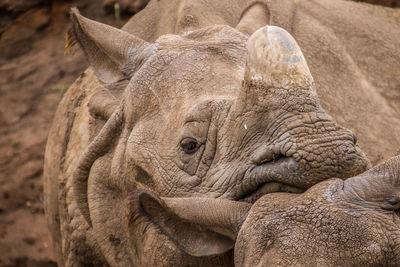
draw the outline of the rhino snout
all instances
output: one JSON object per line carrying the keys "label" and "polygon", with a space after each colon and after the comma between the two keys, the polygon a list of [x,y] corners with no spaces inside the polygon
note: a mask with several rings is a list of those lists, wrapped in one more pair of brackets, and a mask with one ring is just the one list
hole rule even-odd
{"label": "rhino snout", "polygon": [[294,153],[290,155],[295,161],[299,163],[299,168],[303,174],[300,183],[307,188],[319,182],[329,178],[334,177],[345,179],[361,173],[365,171],[371,166],[363,151],[355,144],[354,134],[343,128],[335,125],[334,130],[322,130],[314,134],[304,135],[298,134],[295,139],[297,149]]}
{"label": "rhino snout", "polygon": [[[253,154],[251,158],[252,167],[245,173],[238,199],[253,202],[265,194],[277,192],[302,193],[306,189],[321,181],[334,177],[343,179],[357,175],[368,169],[370,165],[364,154],[356,144],[356,137],[352,132],[338,125],[326,114],[320,114],[317,121],[312,121],[308,115],[308,121],[304,120],[305,115],[298,117],[296,123],[288,123],[276,132],[284,132],[267,145],[261,145]],[[320,119],[326,117],[324,121]]]}
{"label": "rhino snout", "polygon": [[[238,141],[249,140],[250,147],[257,143],[253,154],[251,171],[246,172],[244,186],[257,187],[262,183],[271,182],[276,182],[301,188],[308,188],[317,183],[330,177],[347,178],[359,174],[368,168],[369,164],[364,154],[356,145],[356,138],[352,132],[338,125],[325,111],[320,105],[312,76],[299,46],[292,36],[282,28],[271,26],[266,26],[255,32],[249,39],[247,43],[247,58],[243,83],[238,99],[232,113],[232,117],[247,126],[239,136]],[[254,139],[248,138],[250,129],[256,129],[253,133]]]}
{"label": "rhino snout", "polygon": [[280,150],[281,155],[291,158],[297,163],[298,171],[295,173],[288,173],[292,177],[283,178],[282,182],[286,182],[300,187],[307,188],[319,182],[328,178],[335,177],[343,179],[354,176],[363,172],[369,168],[370,164],[362,150],[356,144],[357,140],[354,134],[349,130],[337,124],[330,116],[323,112],[316,113],[307,113],[300,116],[297,123],[289,123],[280,130],[283,134],[277,138],[280,145]]}

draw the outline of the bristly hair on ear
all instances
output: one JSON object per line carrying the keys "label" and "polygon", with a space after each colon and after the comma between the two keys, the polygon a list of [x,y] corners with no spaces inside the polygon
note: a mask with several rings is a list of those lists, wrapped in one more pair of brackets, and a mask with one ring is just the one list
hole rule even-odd
{"label": "bristly hair on ear", "polygon": [[[71,49],[75,46],[78,41],[76,37],[76,33],[73,25],[71,23],[69,27],[69,28],[65,35],[65,43],[64,54],[69,54],[74,52]],[[80,14],[79,10],[75,7],[73,7],[72,9],[71,7],[70,14],[71,20],[72,22],[73,14],[75,12],[78,14]]]}
{"label": "bristly hair on ear", "polygon": [[72,25],[68,30],[65,35],[65,43],[64,54],[66,55],[71,53],[72,52],[71,49],[76,45],[77,41],[77,40],[73,31]]}

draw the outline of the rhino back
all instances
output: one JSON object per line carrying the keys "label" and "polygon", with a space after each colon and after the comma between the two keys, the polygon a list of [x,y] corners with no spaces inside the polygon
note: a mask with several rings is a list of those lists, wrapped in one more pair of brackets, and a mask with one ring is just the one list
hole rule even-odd
{"label": "rhino back", "polygon": [[160,36],[166,34],[179,34],[191,30],[213,25],[226,25],[234,27],[238,24],[242,13],[245,8],[257,2],[263,2],[258,0],[226,1],[222,1],[206,0],[202,1],[190,0],[174,0],[170,1],[150,1],[146,8],[131,18],[122,29],[138,37],[149,42],[154,42]]}

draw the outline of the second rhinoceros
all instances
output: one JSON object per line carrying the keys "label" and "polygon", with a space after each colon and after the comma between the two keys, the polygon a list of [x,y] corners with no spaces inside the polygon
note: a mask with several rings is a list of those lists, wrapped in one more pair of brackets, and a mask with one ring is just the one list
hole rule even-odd
{"label": "second rhinoceros", "polygon": [[[265,26],[248,36],[240,31],[248,18],[244,16],[237,29],[224,25],[209,26],[179,35],[163,35],[151,44],[121,30],[86,19],[75,8],[72,12],[73,35],[85,53],[93,69],[84,73],[67,92],[58,109],[47,146],[45,162],[45,208],[59,264],[69,266],[87,265],[136,266],[221,266],[233,264],[231,239],[200,231],[197,245],[189,243],[191,249],[185,249],[175,241],[173,233],[147,227],[148,217],[139,212],[127,220],[126,211],[130,196],[139,188],[149,188],[162,197],[189,197],[218,198],[252,203],[264,195],[273,192],[287,192],[298,193],[330,177],[347,178],[365,171],[369,165],[363,153],[356,145],[356,138],[352,132],[338,125],[320,105],[306,60],[293,37],[283,29],[275,26]],[[135,224],[136,234],[132,235],[131,224]]]}

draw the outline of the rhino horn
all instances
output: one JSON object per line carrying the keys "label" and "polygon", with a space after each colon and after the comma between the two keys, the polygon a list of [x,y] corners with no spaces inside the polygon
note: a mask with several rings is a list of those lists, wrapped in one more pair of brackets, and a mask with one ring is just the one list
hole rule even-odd
{"label": "rhino horn", "polygon": [[78,9],[71,8],[72,31],[67,36],[66,51],[77,41],[84,52],[90,64],[93,68],[97,77],[103,82],[107,83],[111,83],[130,78],[146,59],[155,52],[156,46],[138,38],[133,35],[121,30],[86,18],[79,13]]}
{"label": "rhino horn", "polygon": [[284,98],[291,95],[305,96],[307,98],[317,98],[315,90],[313,88],[313,79],[302,52],[294,38],[285,30],[279,27],[273,26],[266,26],[259,29],[249,37],[247,45],[248,53],[244,78],[244,90],[247,100],[249,98],[249,94],[254,96],[249,99],[257,99],[253,101],[261,101],[269,96],[269,94],[274,94],[275,90],[268,90],[272,87],[280,90],[279,95],[272,98],[276,100],[279,98]]}

